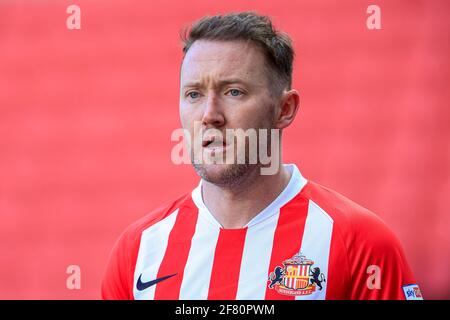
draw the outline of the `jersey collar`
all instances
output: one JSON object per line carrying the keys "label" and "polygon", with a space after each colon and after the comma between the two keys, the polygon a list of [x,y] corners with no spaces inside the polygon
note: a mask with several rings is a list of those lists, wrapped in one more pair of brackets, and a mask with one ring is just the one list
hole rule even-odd
{"label": "jersey collar", "polygon": [[[278,213],[279,209],[295,197],[303,188],[306,185],[307,181],[302,175],[295,164],[284,164],[284,167],[292,174],[288,184],[275,200],[271,203],[248,222],[244,227],[250,227]],[[199,208],[199,213],[207,219],[211,223],[220,228],[223,228],[206,206],[204,203],[202,196],[202,179],[199,184],[192,192],[192,198],[195,204]]]}

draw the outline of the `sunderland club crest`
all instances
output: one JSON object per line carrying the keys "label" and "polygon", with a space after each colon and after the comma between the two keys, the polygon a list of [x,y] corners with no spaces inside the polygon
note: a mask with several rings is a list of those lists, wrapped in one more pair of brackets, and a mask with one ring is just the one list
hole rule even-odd
{"label": "sunderland club crest", "polygon": [[275,289],[279,294],[294,296],[302,296],[311,294],[317,289],[322,290],[322,282],[326,281],[323,273],[321,273],[319,267],[313,267],[314,261],[307,259],[305,256],[296,254],[295,256],[282,262],[282,266],[277,266],[270,274],[268,287],[271,289]]}

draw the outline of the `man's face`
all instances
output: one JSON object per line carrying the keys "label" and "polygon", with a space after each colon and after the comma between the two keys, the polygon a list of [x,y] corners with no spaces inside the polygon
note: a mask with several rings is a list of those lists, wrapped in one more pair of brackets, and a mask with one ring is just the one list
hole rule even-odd
{"label": "man's face", "polygon": [[[237,151],[245,147],[245,143],[235,143],[231,145],[226,133],[226,129],[271,129],[274,120],[276,101],[271,93],[264,55],[258,47],[251,43],[242,41],[217,41],[199,40],[194,42],[185,56],[181,69],[180,100],[180,115],[183,128],[187,130],[192,138],[200,136],[202,140],[199,144],[186,142],[191,155],[191,159],[198,174],[205,180],[218,185],[231,185],[244,177],[259,165],[243,164],[237,164]],[[234,147],[234,161],[220,164],[207,160],[221,155],[225,156]],[[224,140],[209,137],[204,135],[206,129],[218,129],[222,134]],[[195,159],[202,159],[199,163],[195,164]]]}

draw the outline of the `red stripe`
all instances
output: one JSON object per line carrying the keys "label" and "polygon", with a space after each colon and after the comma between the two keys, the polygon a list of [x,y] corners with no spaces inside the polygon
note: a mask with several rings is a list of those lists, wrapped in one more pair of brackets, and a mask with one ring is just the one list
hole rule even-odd
{"label": "red stripe", "polygon": [[228,299],[226,300],[236,299],[242,256],[247,228],[240,229],[221,229],[219,235],[216,247],[212,271],[208,296],[208,299]]}
{"label": "red stripe", "polygon": [[198,215],[198,210],[190,200],[184,206],[180,208],[174,225],[170,233],[168,240],[168,245],[163,259],[158,271],[157,278],[164,277],[175,273],[176,275],[156,284],[154,299],[178,299],[184,271],[191,245],[191,241],[194,234]]}
{"label": "red stripe", "polygon": [[[273,272],[277,266],[283,267],[283,261],[291,258],[298,253],[301,247],[301,242],[308,209],[308,200],[302,197],[299,200],[300,194],[286,205],[280,209],[280,214],[274,236],[269,272]],[[285,295],[278,293],[274,288],[270,289],[267,285],[265,299],[274,300],[291,300],[295,298],[294,296]]]}

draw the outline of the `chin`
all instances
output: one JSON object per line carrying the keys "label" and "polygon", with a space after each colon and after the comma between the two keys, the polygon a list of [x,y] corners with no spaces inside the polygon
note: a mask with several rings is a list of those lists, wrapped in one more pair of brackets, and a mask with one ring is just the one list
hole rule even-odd
{"label": "chin", "polygon": [[252,166],[247,164],[195,164],[194,167],[199,176],[206,181],[219,186],[232,186],[240,182],[250,171]]}

